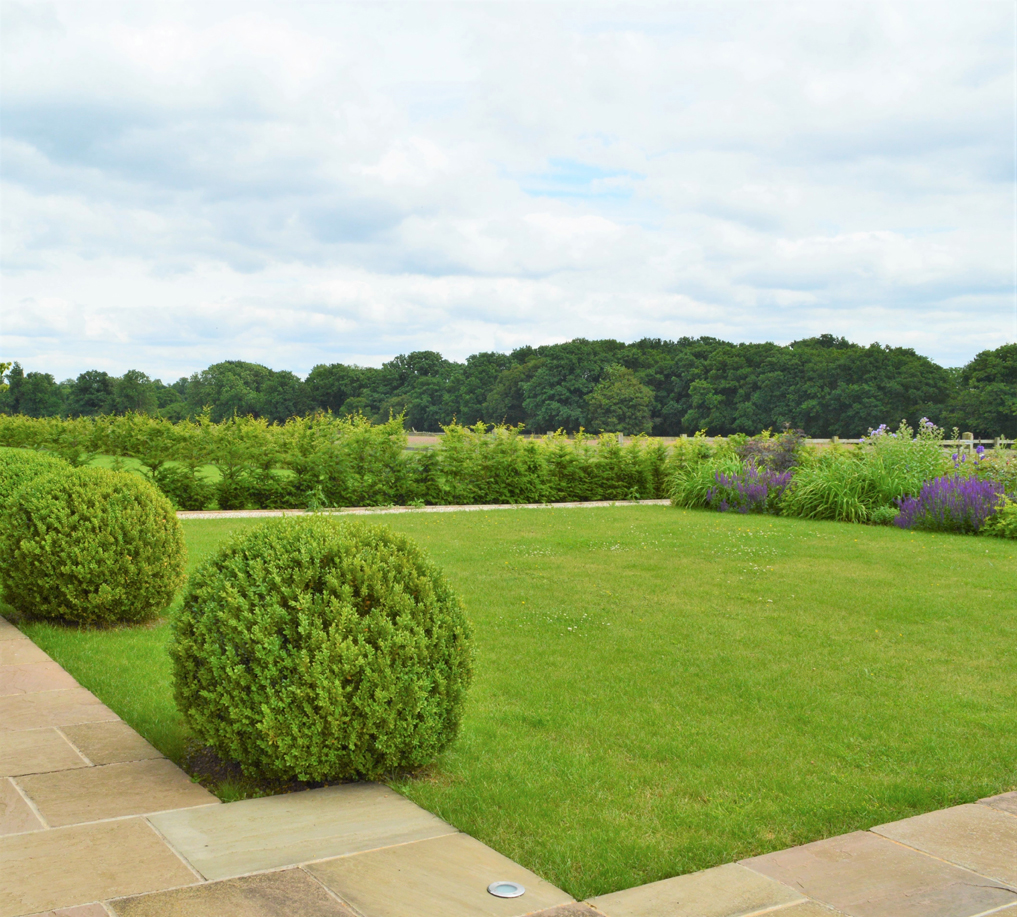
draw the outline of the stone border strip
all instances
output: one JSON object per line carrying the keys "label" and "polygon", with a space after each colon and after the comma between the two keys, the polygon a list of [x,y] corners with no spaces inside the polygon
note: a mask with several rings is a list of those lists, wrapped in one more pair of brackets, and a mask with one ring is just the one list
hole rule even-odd
{"label": "stone border strip", "polygon": [[483,511],[488,510],[549,509],[597,508],[603,507],[651,505],[656,506],[671,505],[667,498],[635,501],[597,501],[519,504],[441,505],[418,507],[404,506],[334,508],[317,511],[298,509],[263,510],[199,511],[178,511],[177,515],[181,520],[194,519],[238,518],[264,518],[309,515],[362,515],[408,513],[434,513]]}

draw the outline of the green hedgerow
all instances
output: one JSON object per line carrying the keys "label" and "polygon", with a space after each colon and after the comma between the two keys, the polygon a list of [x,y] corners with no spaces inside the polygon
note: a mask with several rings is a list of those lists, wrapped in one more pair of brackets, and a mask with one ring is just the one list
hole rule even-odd
{"label": "green hedgerow", "polygon": [[61,471],[70,471],[71,467],[69,463],[55,456],[24,449],[0,448],[0,504],[2,504],[24,485],[35,478]]}
{"label": "green hedgerow", "polygon": [[419,767],[432,761],[456,736],[472,671],[471,631],[459,599],[413,541],[380,526],[314,516],[274,521],[228,540],[190,579],[180,612],[174,619],[170,652],[174,667],[176,700],[195,733],[224,759],[239,763],[246,772],[259,777],[324,781],[375,776],[398,769]]}
{"label": "green hedgerow", "polygon": [[97,468],[81,468],[36,478],[18,490],[8,502],[0,519],[0,560],[4,600],[22,614],[92,624],[134,623],[150,618],[166,608],[184,579],[185,550],[181,526],[167,498],[138,475]]}

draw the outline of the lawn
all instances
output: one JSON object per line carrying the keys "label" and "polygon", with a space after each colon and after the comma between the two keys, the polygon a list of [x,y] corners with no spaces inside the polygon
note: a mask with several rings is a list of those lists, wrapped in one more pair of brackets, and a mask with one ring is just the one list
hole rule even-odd
{"label": "lawn", "polygon": [[[641,506],[390,515],[380,521],[419,539],[464,597],[476,631],[477,669],[461,739],[429,772],[392,784],[415,801],[580,898],[623,888],[1017,788],[1017,545],[998,539],[920,534],[885,528]],[[100,633],[29,624],[28,634],[168,755],[179,756],[186,731],[173,706],[164,625]],[[194,520],[184,523],[193,565],[231,530],[260,523],[255,520]]]}

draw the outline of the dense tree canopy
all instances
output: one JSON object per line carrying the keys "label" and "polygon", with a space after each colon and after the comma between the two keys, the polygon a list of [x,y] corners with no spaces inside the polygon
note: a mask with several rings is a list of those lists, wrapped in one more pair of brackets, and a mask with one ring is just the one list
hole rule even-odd
{"label": "dense tree canopy", "polygon": [[652,428],[652,415],[653,391],[640,382],[632,370],[618,364],[608,366],[601,379],[587,398],[590,426],[595,431],[619,432],[625,434],[635,434],[650,433]]}
{"label": "dense tree canopy", "polygon": [[914,425],[922,415],[983,437],[1017,437],[1017,343],[982,352],[963,368],[944,368],[908,348],[857,344],[827,334],[785,345],[728,343],[714,338],[646,339],[627,345],[617,341],[576,339],[562,344],[520,348],[509,354],[480,352],[457,364],[430,350],[398,356],[378,368],[333,364],[316,365],[304,381],[290,372],[241,361],[225,361],[168,385],[134,369],[117,378],[95,369],[60,384],[47,372],[27,372],[16,362],[3,375],[10,389],[0,392],[0,412],[37,416],[72,416],[143,411],[174,419],[196,415],[208,406],[213,420],[249,414],[275,422],[321,409],[340,414],[360,413],[379,422],[401,413],[410,429],[433,431],[452,421],[522,424],[531,432],[584,429],[676,435],[705,430],[711,434],[751,433],[788,424],[813,436],[857,437],[882,423],[894,426],[904,417]]}
{"label": "dense tree canopy", "polygon": [[113,399],[116,380],[107,373],[99,370],[90,370],[80,374],[74,382],[70,384],[70,389],[67,395],[64,411],[68,416],[93,416],[113,412]]}
{"label": "dense tree canopy", "polygon": [[962,427],[966,430],[1009,430],[1007,435],[1017,437],[1014,431],[1017,414],[1017,344],[1009,344],[992,351],[983,351],[956,374],[957,389],[948,412],[948,422]]}

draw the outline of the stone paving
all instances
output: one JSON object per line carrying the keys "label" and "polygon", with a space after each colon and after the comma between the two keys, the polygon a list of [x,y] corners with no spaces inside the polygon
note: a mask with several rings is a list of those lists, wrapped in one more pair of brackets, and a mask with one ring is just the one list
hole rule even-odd
{"label": "stone paving", "polygon": [[[1017,793],[1010,793],[854,833],[579,902],[527,870],[379,784],[352,784],[223,805],[192,781],[5,620],[0,617],[0,917],[454,917],[846,917],[1017,917]],[[497,899],[485,891],[492,880],[522,883],[527,893],[516,899]]]}
{"label": "stone paving", "polygon": [[[316,513],[328,515],[377,515],[411,513],[439,513],[502,510],[579,508],[585,509],[622,506],[647,505],[670,506],[670,499],[648,499],[631,501],[593,501],[523,504],[437,505],[418,507],[401,506],[379,507],[352,507],[323,509]],[[279,510],[238,510],[178,511],[176,515],[181,519],[250,518],[265,518],[313,514],[312,511],[301,509]]]}

